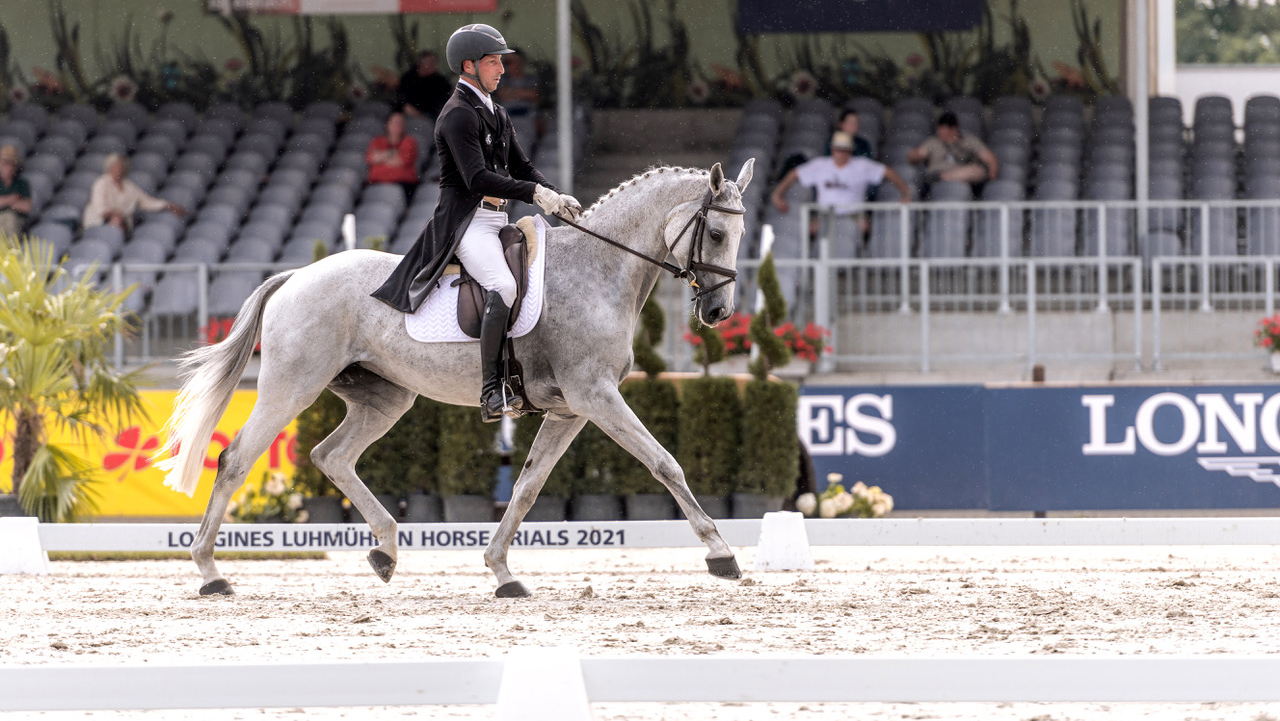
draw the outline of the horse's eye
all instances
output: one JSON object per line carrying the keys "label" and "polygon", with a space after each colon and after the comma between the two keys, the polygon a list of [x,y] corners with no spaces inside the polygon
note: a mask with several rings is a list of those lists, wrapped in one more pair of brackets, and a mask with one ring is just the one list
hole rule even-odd
{"label": "horse's eye", "polygon": [[721,242],[724,236],[723,232],[719,230],[710,230],[710,235],[713,240],[717,242]]}

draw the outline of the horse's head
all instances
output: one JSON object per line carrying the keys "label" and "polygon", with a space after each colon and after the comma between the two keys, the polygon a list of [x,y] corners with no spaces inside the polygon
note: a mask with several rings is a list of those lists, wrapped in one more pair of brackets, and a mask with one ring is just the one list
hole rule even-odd
{"label": "horse's head", "polygon": [[695,223],[695,232],[687,257],[687,266],[693,271],[698,287],[695,291],[695,314],[701,322],[713,326],[729,318],[734,310],[736,263],[739,247],[745,231],[742,193],[752,179],[754,162],[753,158],[746,161],[741,169],[736,181],[727,181],[720,163],[716,163],[711,169],[709,177],[709,194],[700,212],[705,220],[702,224]]}

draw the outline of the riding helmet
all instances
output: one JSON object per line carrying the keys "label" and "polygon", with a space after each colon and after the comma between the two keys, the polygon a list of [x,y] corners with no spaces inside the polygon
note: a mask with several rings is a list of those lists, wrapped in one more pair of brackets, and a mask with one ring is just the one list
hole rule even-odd
{"label": "riding helmet", "polygon": [[446,56],[449,67],[456,74],[463,75],[462,65],[465,60],[478,61],[488,55],[508,54],[515,51],[508,48],[505,40],[499,31],[487,24],[471,24],[462,27],[455,31],[448,40],[446,48]]}

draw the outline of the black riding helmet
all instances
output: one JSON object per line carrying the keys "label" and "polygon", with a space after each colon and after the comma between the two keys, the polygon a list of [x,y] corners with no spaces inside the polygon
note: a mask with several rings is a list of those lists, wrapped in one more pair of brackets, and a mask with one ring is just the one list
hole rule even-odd
{"label": "black riding helmet", "polygon": [[451,70],[458,75],[474,79],[479,82],[478,75],[463,73],[463,62],[467,60],[478,61],[488,55],[500,55],[516,52],[508,48],[502,34],[491,26],[484,24],[472,24],[461,27],[452,34],[447,43],[446,50],[446,59]]}

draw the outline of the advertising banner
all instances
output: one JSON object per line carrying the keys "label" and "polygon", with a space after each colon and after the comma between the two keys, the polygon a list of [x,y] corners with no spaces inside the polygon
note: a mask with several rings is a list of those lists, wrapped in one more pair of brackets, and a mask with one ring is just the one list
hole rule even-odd
{"label": "advertising banner", "polygon": [[205,0],[205,7],[210,12],[222,14],[240,13],[263,14],[312,15],[347,14],[400,14],[425,13],[496,12],[497,0]]}
{"label": "advertising banner", "polygon": [[782,4],[772,0],[738,0],[738,27],[742,33],[812,32],[928,32],[972,29],[981,22],[983,4],[981,0],[914,0],[910,3],[899,0],[796,0]]}
{"label": "advertising banner", "polygon": [[821,486],[829,472],[841,473],[846,487],[857,481],[880,486],[894,497],[898,510],[979,508],[1000,511],[1280,508],[1280,386],[1189,386],[1139,386],[986,388],[979,386],[868,387],[803,387],[796,430],[812,456]]}
{"label": "advertising banner", "polygon": [[[54,432],[54,441],[74,448],[78,454],[94,463],[99,469],[100,482],[96,484],[99,513],[104,517],[193,517],[202,515],[208,502],[216,472],[218,456],[240,430],[252,410],[257,394],[253,391],[237,391],[218,424],[208,447],[202,477],[193,498],[163,486],[164,473],[153,467],[164,441],[161,431],[171,411],[177,391],[142,391],[149,417],[128,428],[111,429],[106,436],[81,445],[69,434]],[[292,422],[278,436],[268,451],[254,465],[247,478],[247,484],[259,485],[268,471],[278,471],[292,475],[296,433]],[[11,489],[13,428],[11,420],[0,438],[0,493]]]}

